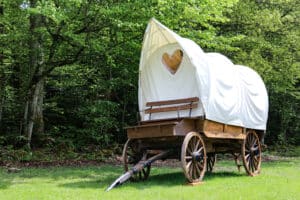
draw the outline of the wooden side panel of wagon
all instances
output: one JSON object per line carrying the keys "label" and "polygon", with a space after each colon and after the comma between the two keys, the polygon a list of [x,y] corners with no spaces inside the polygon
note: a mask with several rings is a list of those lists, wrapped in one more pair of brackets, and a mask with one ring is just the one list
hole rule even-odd
{"label": "wooden side panel of wagon", "polygon": [[147,123],[139,126],[127,127],[127,134],[128,138],[136,139],[139,138],[150,138],[161,137],[180,136],[184,136],[190,132],[195,131],[204,134],[207,138],[224,139],[237,139],[241,140],[245,139],[246,134],[244,128],[236,126],[228,125],[208,120],[204,119],[194,118],[186,118],[184,119],[172,120],[165,122],[159,122]]}

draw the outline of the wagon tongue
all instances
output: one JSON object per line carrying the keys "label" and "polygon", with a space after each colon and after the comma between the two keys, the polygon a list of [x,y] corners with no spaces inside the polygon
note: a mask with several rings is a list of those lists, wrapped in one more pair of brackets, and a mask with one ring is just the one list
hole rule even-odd
{"label": "wagon tongue", "polygon": [[136,164],[133,168],[122,175],[111,184],[106,190],[106,192],[110,191],[110,190],[119,185],[120,185],[130,179],[132,176],[151,164],[152,163],[157,160],[163,159],[167,157],[171,151],[170,151],[166,150],[168,151],[163,151],[151,157],[145,161],[141,161]]}
{"label": "wagon tongue", "polygon": [[122,175],[111,184],[106,190],[106,192],[110,191],[110,190],[119,185],[120,185],[125,182],[131,177],[133,172],[132,171],[131,169],[130,171],[129,171]]}

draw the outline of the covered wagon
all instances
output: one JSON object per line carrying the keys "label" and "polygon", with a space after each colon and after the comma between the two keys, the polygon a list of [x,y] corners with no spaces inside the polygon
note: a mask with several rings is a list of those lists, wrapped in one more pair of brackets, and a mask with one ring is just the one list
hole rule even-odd
{"label": "covered wagon", "polygon": [[246,172],[252,176],[260,173],[261,155],[261,145],[266,127],[268,112],[268,95],[264,84],[260,76],[253,70],[248,67],[234,64],[224,55],[217,53],[205,53],[196,43],[189,39],[180,36],[156,20],[151,19],[145,32],[139,67],[139,85],[138,96],[140,120],[136,126],[126,128],[128,140],[125,144],[123,151],[123,159],[125,171],[129,172],[133,179],[145,180],[150,174],[151,163],[158,159],[176,158],[180,160],[186,179],[191,183],[201,182],[206,171],[212,171],[217,153],[230,153],[234,155],[238,167],[240,158],[243,162]]}

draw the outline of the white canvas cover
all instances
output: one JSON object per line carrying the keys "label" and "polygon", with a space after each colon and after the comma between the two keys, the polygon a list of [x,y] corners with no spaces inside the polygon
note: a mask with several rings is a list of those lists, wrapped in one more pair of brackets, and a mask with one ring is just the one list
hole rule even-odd
{"label": "white canvas cover", "polygon": [[[218,53],[205,53],[196,43],[191,40],[181,37],[154,19],[151,19],[145,32],[139,67],[139,108],[142,121],[149,120],[149,114],[145,114],[146,102],[154,101],[158,101],[194,97],[199,97],[202,103],[198,108],[193,110],[192,117],[203,116],[207,119],[227,124],[256,129],[265,130],[267,121],[268,111],[268,95],[264,84],[260,76],[254,71],[247,67],[239,65],[235,65],[226,57]],[[170,55],[177,49],[182,50],[183,54],[182,60],[177,71],[174,75],[167,69],[166,65],[163,61],[162,56],[166,53]],[[162,113],[151,114],[151,119],[177,118],[178,112],[166,112]],[[184,117],[189,115],[189,111],[180,111],[180,117]]]}

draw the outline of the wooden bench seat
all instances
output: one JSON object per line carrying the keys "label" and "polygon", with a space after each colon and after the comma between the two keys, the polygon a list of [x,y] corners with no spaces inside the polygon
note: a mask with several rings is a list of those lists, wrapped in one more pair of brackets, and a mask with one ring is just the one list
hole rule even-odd
{"label": "wooden bench seat", "polygon": [[192,108],[193,109],[194,109],[198,107],[199,98],[197,97],[192,97],[190,98],[179,99],[171,100],[159,101],[147,102],[146,105],[147,107],[151,107],[145,110],[145,114],[149,114],[149,120],[151,120],[151,114],[153,113],[168,112],[173,111],[177,111],[177,116],[179,119],[179,111],[184,110],[189,110],[189,117],[191,117]]}

